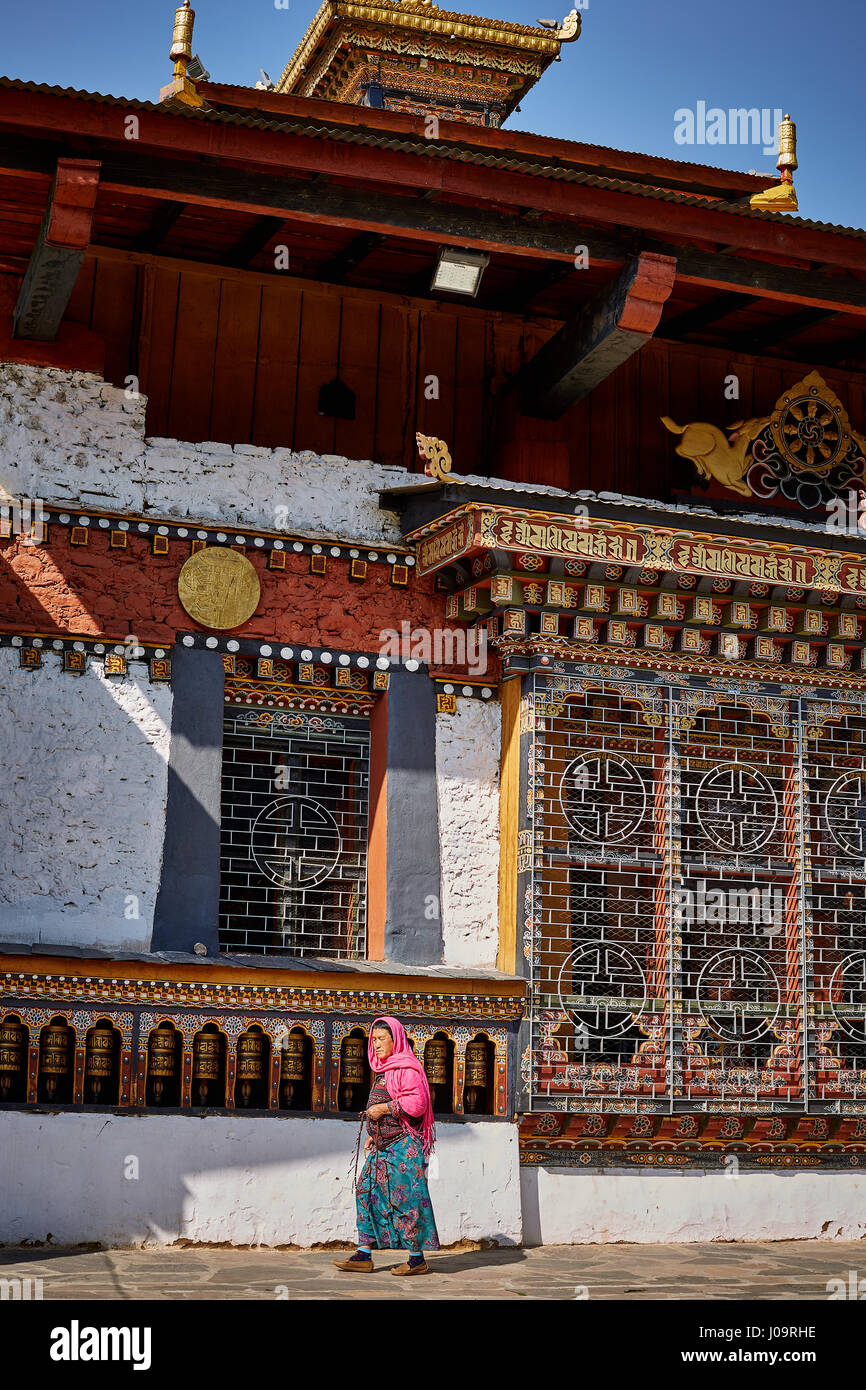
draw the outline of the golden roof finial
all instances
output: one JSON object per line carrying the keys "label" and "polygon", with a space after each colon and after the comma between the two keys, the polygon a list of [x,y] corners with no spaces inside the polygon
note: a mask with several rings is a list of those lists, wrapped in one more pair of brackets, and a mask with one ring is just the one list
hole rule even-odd
{"label": "golden roof finial", "polygon": [[204,100],[199,95],[194,84],[187,76],[187,69],[192,56],[192,41],[195,12],[190,5],[189,0],[183,0],[183,4],[176,10],[171,50],[169,55],[174,64],[173,82],[160,90],[160,102],[183,107],[198,108],[204,106]]}
{"label": "golden roof finial", "polygon": [[789,114],[785,115],[778,128],[778,145],[779,153],[776,166],[780,172],[780,182],[761,192],[753,195],[750,200],[750,206],[757,209],[781,211],[798,211],[798,202],[793,183],[793,172],[798,166],[796,151],[796,127]]}
{"label": "golden roof finial", "polygon": [[792,171],[798,167],[798,163],[796,155],[796,127],[789,114],[785,114],[783,121],[779,124],[778,138],[779,154],[776,167],[781,171],[781,178],[783,182],[792,182]]}

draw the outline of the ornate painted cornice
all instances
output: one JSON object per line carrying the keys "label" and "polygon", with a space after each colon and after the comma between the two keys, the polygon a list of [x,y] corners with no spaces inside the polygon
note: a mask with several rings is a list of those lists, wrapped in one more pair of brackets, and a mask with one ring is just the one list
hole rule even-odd
{"label": "ornate painted cornice", "polygon": [[355,0],[326,0],[315,16],[276,85],[276,92],[289,93],[296,90],[317,46],[330,27],[346,20],[370,22],[394,29],[507,47],[539,54],[551,60],[558,55],[562,43],[577,38],[580,20],[570,33],[567,25],[558,31],[471,16],[439,9],[435,5],[418,3],[394,3],[390,0],[379,0],[375,3],[359,3]]}

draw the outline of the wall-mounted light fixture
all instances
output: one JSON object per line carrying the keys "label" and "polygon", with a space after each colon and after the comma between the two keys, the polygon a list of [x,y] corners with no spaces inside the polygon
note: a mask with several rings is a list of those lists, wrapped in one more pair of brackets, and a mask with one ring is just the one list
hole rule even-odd
{"label": "wall-mounted light fixture", "polygon": [[489,261],[488,253],[458,248],[441,248],[431,283],[431,290],[467,295],[474,297],[478,291],[483,273]]}

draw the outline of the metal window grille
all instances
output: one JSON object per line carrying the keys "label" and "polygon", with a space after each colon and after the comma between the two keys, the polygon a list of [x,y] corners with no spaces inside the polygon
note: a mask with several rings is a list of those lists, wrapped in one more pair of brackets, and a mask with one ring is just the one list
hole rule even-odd
{"label": "metal window grille", "polygon": [[222,772],[220,946],[226,952],[345,958],[364,957],[366,940],[366,872],[369,754],[369,724],[364,720],[301,712],[231,708],[226,713]]}
{"label": "metal window grille", "polygon": [[826,699],[718,685],[537,674],[527,679],[520,721],[527,775],[518,858],[531,1005],[524,1073],[528,1104],[533,1109],[678,1111],[717,1110],[866,1113],[866,704],[848,696]]}

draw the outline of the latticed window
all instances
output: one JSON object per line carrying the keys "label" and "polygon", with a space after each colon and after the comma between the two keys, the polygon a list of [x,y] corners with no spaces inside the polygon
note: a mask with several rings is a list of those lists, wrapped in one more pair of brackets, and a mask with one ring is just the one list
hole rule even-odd
{"label": "latticed window", "polygon": [[529,1089],[533,1107],[674,1110],[730,1108],[866,1112],[866,707],[857,698],[819,699],[721,686],[536,674],[525,694],[521,726],[528,777],[520,860],[526,949],[532,985]]}
{"label": "latticed window", "polygon": [[366,720],[299,711],[232,708],[226,712],[222,779],[220,949],[241,954],[260,953],[357,958],[365,954],[367,821],[369,757],[369,725]]}

